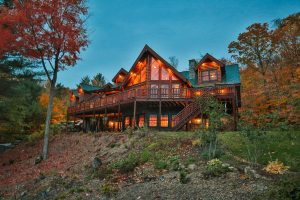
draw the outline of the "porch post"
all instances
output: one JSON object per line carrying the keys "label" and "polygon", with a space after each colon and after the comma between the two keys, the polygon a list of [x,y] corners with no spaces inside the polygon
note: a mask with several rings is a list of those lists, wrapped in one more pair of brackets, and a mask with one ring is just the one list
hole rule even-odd
{"label": "porch post", "polygon": [[134,100],[134,107],[133,114],[132,127],[135,128],[136,126],[136,100]]}
{"label": "porch post", "polygon": [[120,102],[118,105],[118,131],[122,130],[121,129],[120,116]]}
{"label": "porch post", "polygon": [[158,129],[161,130],[161,99],[159,102],[159,113],[157,123],[158,121]]}

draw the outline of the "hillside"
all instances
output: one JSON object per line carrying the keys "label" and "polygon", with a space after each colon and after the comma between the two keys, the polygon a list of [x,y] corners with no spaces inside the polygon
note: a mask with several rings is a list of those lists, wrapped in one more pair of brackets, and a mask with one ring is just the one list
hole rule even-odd
{"label": "hillside", "polygon": [[117,133],[100,133],[94,134],[68,133],[55,136],[51,139],[49,159],[35,165],[42,144],[42,140],[35,143],[23,143],[5,152],[0,155],[1,164],[0,173],[0,190],[2,199],[113,199],[246,199],[251,199],[267,192],[278,178],[277,176],[271,176],[259,171],[260,175],[255,178],[245,173],[244,168],[248,165],[239,161],[227,159],[231,170],[216,177],[206,176],[206,161],[201,155],[201,149],[198,145],[195,134],[183,132],[177,133],[150,133],[146,136],[142,133],[137,133],[133,136]]}

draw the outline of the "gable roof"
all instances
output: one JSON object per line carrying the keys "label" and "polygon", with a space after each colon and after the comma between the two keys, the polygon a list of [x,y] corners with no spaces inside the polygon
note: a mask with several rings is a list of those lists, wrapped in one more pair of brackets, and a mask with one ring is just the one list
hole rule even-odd
{"label": "gable roof", "polygon": [[205,55],[199,62],[195,67],[195,70],[197,70],[202,63],[207,59],[209,59],[215,62],[221,66],[221,67],[225,66],[225,64],[217,59],[211,55],[207,53]]}
{"label": "gable roof", "polygon": [[125,77],[128,73],[128,71],[123,68],[121,68],[114,77],[113,76],[112,82],[115,82],[119,75],[120,74],[122,73],[125,74]]}
{"label": "gable roof", "polygon": [[191,84],[188,79],[186,79],[183,75],[178,72],[176,68],[175,68],[165,60],[158,54],[146,44],[142,50],[138,57],[135,61],[133,65],[130,69],[126,77],[123,82],[123,86],[128,82],[130,73],[132,71],[144,54],[148,52],[149,53],[161,61],[166,67],[170,68],[173,73],[180,79],[186,83],[190,86],[191,86]]}

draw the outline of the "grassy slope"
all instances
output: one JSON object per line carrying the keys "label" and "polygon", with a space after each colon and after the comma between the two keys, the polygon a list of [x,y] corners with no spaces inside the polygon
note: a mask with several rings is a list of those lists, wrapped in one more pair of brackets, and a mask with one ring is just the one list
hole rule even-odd
{"label": "grassy slope", "polygon": [[[290,170],[295,171],[300,171],[300,131],[288,132],[273,131],[271,132],[267,132],[266,138],[267,142],[263,145],[260,145],[260,147],[263,152],[259,157],[258,160],[259,163],[264,165],[268,163],[268,161],[277,159],[281,161],[286,165],[291,166]],[[243,158],[247,160],[247,151],[246,142],[245,138],[236,132],[229,132],[222,134],[218,137],[223,145],[230,151],[235,155]]]}

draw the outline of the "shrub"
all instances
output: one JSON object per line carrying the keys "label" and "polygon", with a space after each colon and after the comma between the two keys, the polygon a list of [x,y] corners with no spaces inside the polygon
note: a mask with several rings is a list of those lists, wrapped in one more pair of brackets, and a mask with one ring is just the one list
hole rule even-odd
{"label": "shrub", "polygon": [[140,157],[140,161],[141,163],[145,163],[148,162],[151,157],[152,153],[150,151],[146,150],[145,150],[141,153]]}
{"label": "shrub", "polygon": [[196,140],[192,140],[192,146],[196,147],[201,146],[202,142],[201,139],[194,139]]}
{"label": "shrub", "polygon": [[180,183],[185,184],[189,182],[189,178],[187,176],[187,172],[186,171],[182,169],[181,171],[180,169]]}
{"label": "shrub", "polygon": [[132,127],[128,126],[124,131],[124,134],[128,135],[130,138],[134,133],[134,129]]}
{"label": "shrub", "polygon": [[39,139],[43,138],[44,134],[44,133],[41,129],[40,131],[36,131],[28,136],[28,140],[30,143],[34,143],[38,141]]}
{"label": "shrub", "polygon": [[283,176],[279,181],[272,185],[268,192],[266,192],[257,198],[258,199],[270,199],[285,200],[287,199],[296,200],[300,199],[300,177],[299,175],[295,175],[293,174],[292,176],[284,175]]}
{"label": "shrub", "polygon": [[169,160],[170,166],[172,170],[177,171],[180,169],[180,164],[178,156],[173,156],[169,158]]}
{"label": "shrub", "polygon": [[269,173],[276,174],[282,174],[288,170],[289,168],[289,166],[283,166],[285,165],[281,162],[277,160],[275,161],[269,161],[268,165],[263,169]]}
{"label": "shrub", "polygon": [[135,153],[130,153],[127,158],[123,159],[120,160],[112,164],[111,166],[113,169],[117,169],[121,172],[123,173],[127,173],[133,171],[136,166],[138,165],[139,161],[139,156]]}
{"label": "shrub", "polygon": [[155,161],[154,165],[155,169],[166,169],[168,165],[165,161],[161,160],[156,160],[158,161]]}
{"label": "shrub", "polygon": [[115,187],[109,184],[103,184],[101,187],[101,192],[106,196],[110,197],[115,194],[116,194],[117,190]]}
{"label": "shrub", "polygon": [[209,177],[211,176],[213,177],[220,176],[225,173],[229,171],[230,171],[229,166],[229,165],[224,164],[218,159],[213,159],[209,161],[208,160],[206,168],[204,173],[205,177]]}

